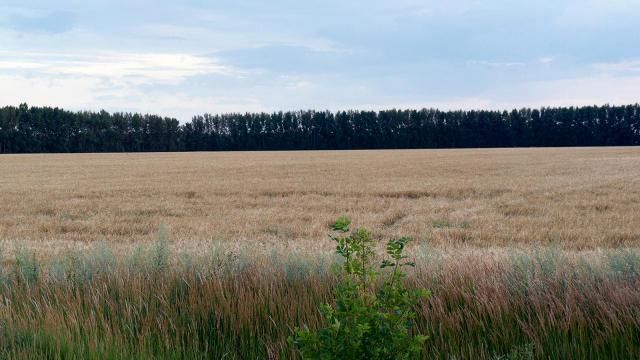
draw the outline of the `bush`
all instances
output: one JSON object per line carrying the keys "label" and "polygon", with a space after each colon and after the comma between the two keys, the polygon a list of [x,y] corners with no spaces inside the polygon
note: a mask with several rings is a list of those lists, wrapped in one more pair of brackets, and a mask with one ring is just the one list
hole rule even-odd
{"label": "bush", "polygon": [[[325,304],[320,307],[325,326],[315,331],[305,328],[296,330],[294,335],[288,339],[305,359],[412,359],[419,358],[427,337],[412,332],[415,315],[414,309],[418,301],[429,296],[428,291],[423,289],[411,290],[407,289],[403,282],[405,275],[403,268],[416,266],[413,262],[408,262],[403,251],[410,238],[403,238],[391,240],[387,243],[386,252],[389,258],[382,261],[380,268],[388,270],[381,274],[373,265],[376,256],[375,243],[368,231],[364,229],[350,230],[350,219],[341,216],[332,227],[339,235],[329,235],[337,244],[337,253],[344,258],[341,270],[339,283],[335,291],[336,303],[335,307]],[[381,285],[377,280],[382,276]]]}

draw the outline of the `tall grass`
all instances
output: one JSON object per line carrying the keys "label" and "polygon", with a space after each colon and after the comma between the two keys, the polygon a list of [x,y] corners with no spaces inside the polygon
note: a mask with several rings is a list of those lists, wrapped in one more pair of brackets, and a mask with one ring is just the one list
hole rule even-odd
{"label": "tall grass", "polygon": [[[200,256],[172,254],[168,245],[159,240],[151,249],[141,249],[126,259],[117,259],[103,244],[84,254],[74,253],[54,261],[38,263],[33,253],[21,250],[9,269],[3,269],[4,281],[0,282],[0,358],[33,359],[169,358],[258,359],[296,358],[286,340],[294,327],[303,324],[313,328],[319,325],[318,304],[331,301],[335,280],[330,270],[334,258],[299,253],[259,255],[243,250],[230,250],[219,244]],[[576,257],[556,249],[522,252],[508,256],[469,253],[458,256],[440,256],[425,245],[422,256],[434,262],[420,261],[416,274],[407,279],[410,284],[431,289],[433,296],[420,304],[416,321],[420,332],[431,337],[425,346],[427,357],[444,359],[509,358],[598,358],[619,359],[638,358],[640,352],[640,256],[633,250],[612,250],[602,256]]]}

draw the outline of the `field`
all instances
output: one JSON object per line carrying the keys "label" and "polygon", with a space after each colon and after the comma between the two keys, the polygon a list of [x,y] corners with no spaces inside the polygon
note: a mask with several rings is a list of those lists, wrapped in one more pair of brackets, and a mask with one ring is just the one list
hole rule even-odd
{"label": "field", "polygon": [[341,214],[348,214],[360,225],[373,229],[381,237],[408,235],[444,247],[478,247],[527,246],[553,243],[568,249],[590,249],[640,245],[640,210],[640,150],[633,148],[578,148],[574,149],[442,150],[307,152],[16,155],[0,157],[0,240],[9,244],[16,241],[49,251],[103,239],[117,247],[152,241],[161,224],[167,227],[177,248],[196,251],[200,242],[213,240],[265,247],[281,244],[308,249],[332,247],[325,235],[328,223]]}
{"label": "field", "polygon": [[396,150],[384,151],[15,155],[2,155],[0,164],[0,358],[215,358],[254,359],[295,357],[286,339],[296,325],[318,326],[318,304],[332,301],[334,245],[327,236],[329,224],[344,213],[358,226],[368,227],[379,242],[405,234],[416,239],[408,251],[419,264],[407,282],[429,288],[434,296],[420,304],[417,329],[430,336],[426,346],[428,358],[632,358],[640,354],[640,148],[553,148],[543,149]]}

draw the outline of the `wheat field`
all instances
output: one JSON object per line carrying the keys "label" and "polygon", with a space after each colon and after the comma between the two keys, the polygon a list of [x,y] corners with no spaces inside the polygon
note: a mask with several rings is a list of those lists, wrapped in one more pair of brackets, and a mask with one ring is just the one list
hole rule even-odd
{"label": "wheat field", "polygon": [[168,227],[174,246],[197,252],[201,242],[219,241],[267,249],[275,244],[310,249],[332,247],[331,241],[325,241],[327,224],[341,214],[346,214],[382,238],[407,235],[447,248],[524,246],[554,244],[566,249],[589,249],[619,247],[635,247],[640,244],[640,148],[550,148],[546,149],[424,150],[282,152],[102,154],[6,155],[0,157],[0,241],[31,246],[50,252],[103,240],[124,251],[130,245],[152,241],[160,225]]}

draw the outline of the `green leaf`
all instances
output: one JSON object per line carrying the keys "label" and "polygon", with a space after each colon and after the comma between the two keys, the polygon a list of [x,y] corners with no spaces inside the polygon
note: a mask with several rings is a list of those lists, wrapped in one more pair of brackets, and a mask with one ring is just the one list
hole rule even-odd
{"label": "green leaf", "polygon": [[351,223],[351,221],[348,217],[343,215],[339,218],[336,221],[332,226],[333,231],[347,232],[349,231],[349,227]]}
{"label": "green leaf", "polygon": [[381,268],[391,267],[395,266],[395,263],[385,259],[382,263],[380,267]]}
{"label": "green leaf", "polygon": [[367,229],[349,230],[351,222],[347,217],[343,216],[332,225],[332,230],[344,233],[351,231],[348,235],[329,237],[337,243],[336,252],[344,257],[338,278],[339,282],[335,289],[335,306],[324,304],[319,307],[324,323],[315,331],[297,329],[295,335],[288,340],[299,352],[303,359],[419,359],[426,336],[415,334],[412,328],[416,316],[415,309],[420,299],[428,297],[430,293],[424,289],[407,289],[402,279],[406,276],[405,272],[398,270],[399,266],[415,266],[414,262],[400,262],[408,257],[403,254],[405,246],[411,239],[406,237],[390,240],[387,244],[386,250],[391,259],[383,259],[379,268],[395,267],[389,279],[385,281],[377,291],[371,291],[378,287],[376,280],[377,272],[375,268],[376,243]]}

